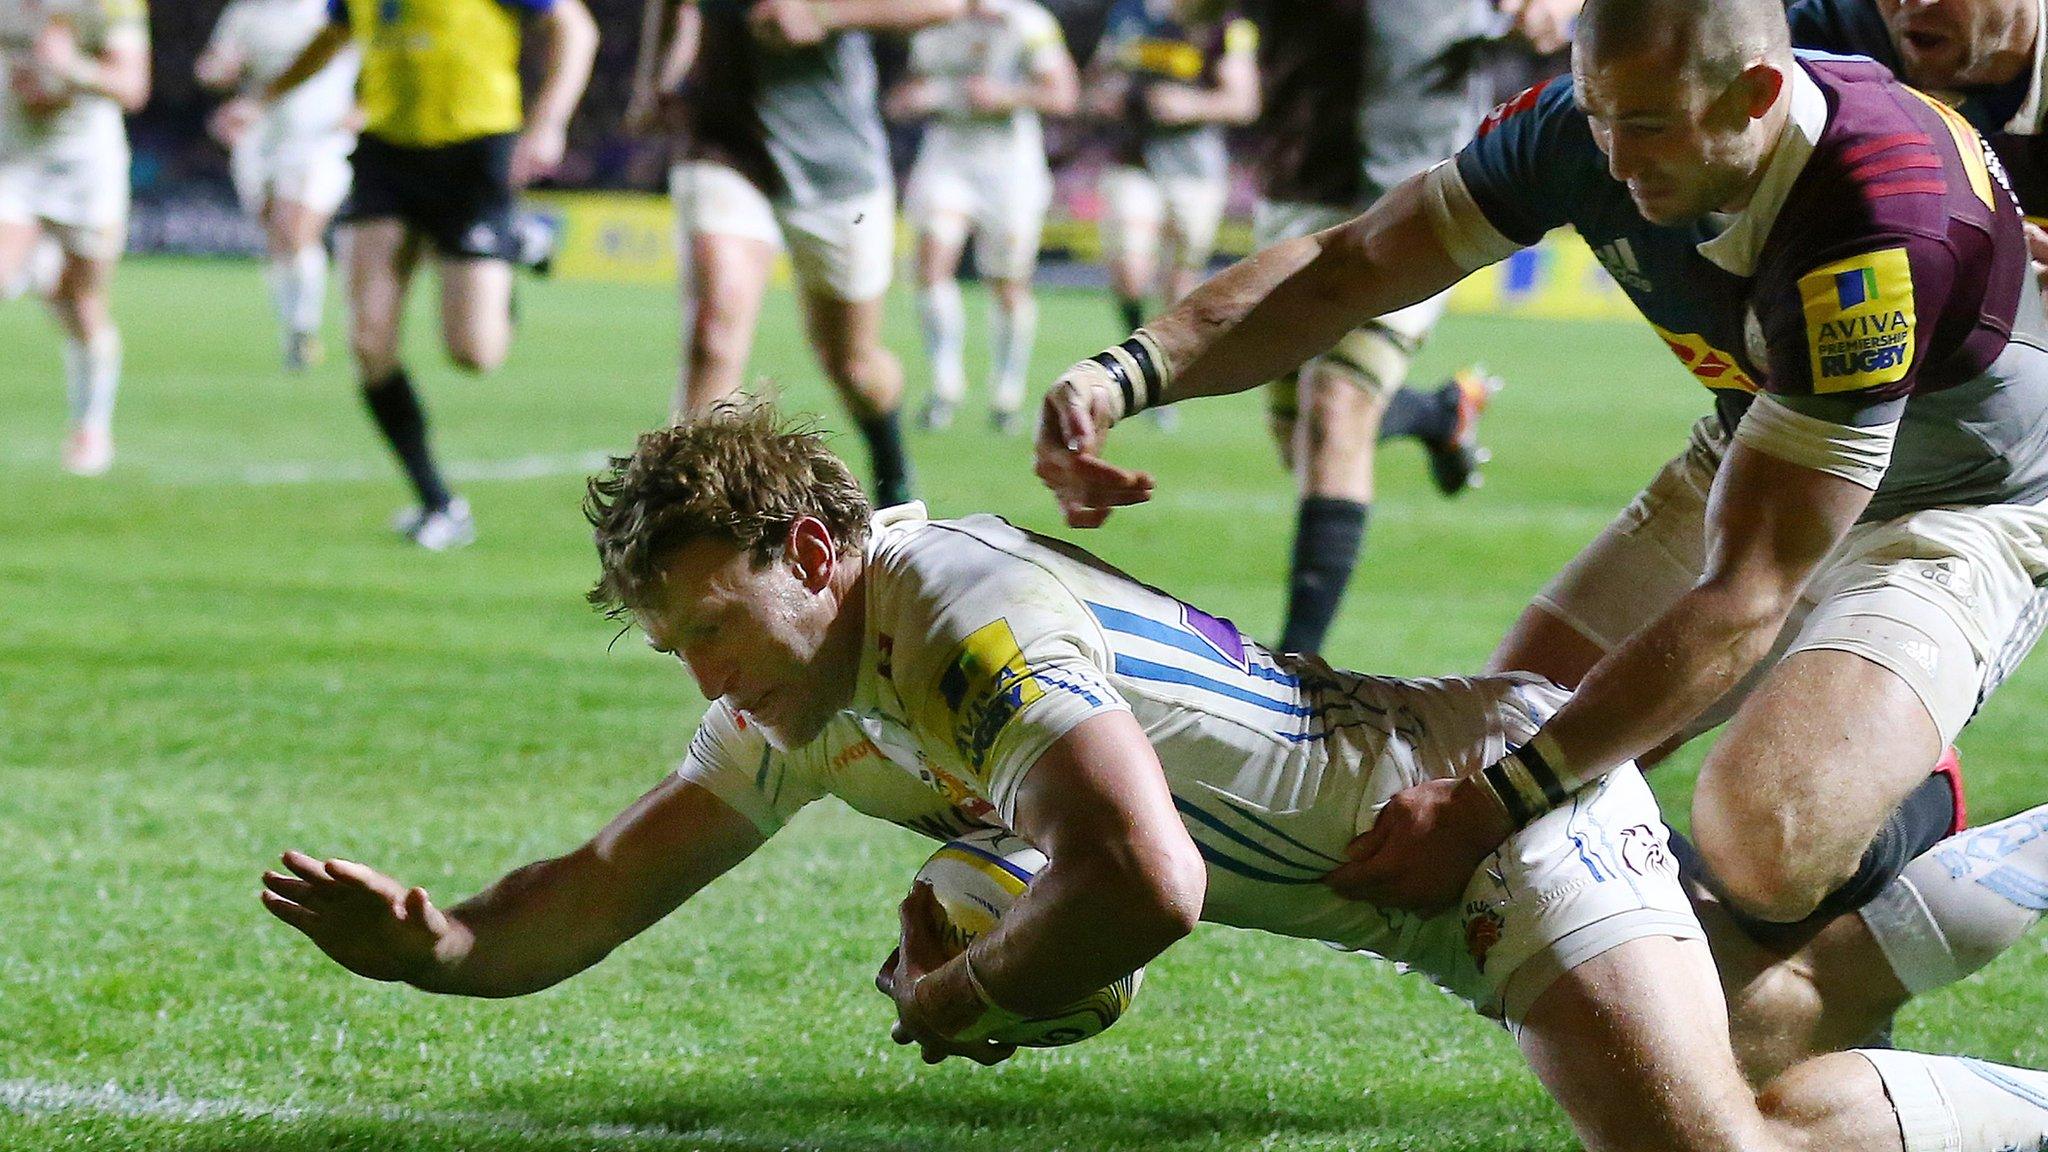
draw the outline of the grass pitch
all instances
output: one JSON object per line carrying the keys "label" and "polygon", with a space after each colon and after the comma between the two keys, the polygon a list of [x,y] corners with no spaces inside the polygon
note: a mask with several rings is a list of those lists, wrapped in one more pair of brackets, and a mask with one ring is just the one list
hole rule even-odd
{"label": "grass pitch", "polygon": [[[286,846],[366,860],[453,903],[515,864],[571,848],[678,759],[702,704],[679,669],[608,629],[579,600],[595,569],[577,507],[582,474],[667,411],[675,317],[666,291],[547,283],[522,286],[524,326],[510,367],[480,382],[440,367],[429,307],[413,316],[412,357],[441,446],[480,520],[475,548],[435,557],[396,543],[384,526],[404,492],[356,401],[341,356],[305,378],[281,377],[260,276],[252,264],[152,262],[124,268],[117,298],[129,350],[114,473],[73,481],[55,467],[64,409],[56,337],[27,305],[0,318],[0,972],[0,1148],[309,1149],[1563,1149],[1572,1139],[1502,1034],[1413,977],[1304,943],[1207,928],[1157,962],[1131,1018],[1097,1041],[988,1069],[924,1066],[887,1041],[888,1006],[868,981],[893,940],[894,904],[928,845],[826,802],[741,869],[596,969],[550,992],[507,1002],[445,1000],[348,977],[258,907],[256,875]],[[1672,453],[1705,401],[1643,327],[1450,319],[1424,354],[1419,382],[1479,357],[1509,376],[1485,434],[1498,455],[1485,489],[1448,502],[1429,490],[1414,446],[1387,450],[1367,555],[1330,646],[1334,661],[1411,674],[1475,669],[1525,600]],[[1115,454],[1156,469],[1161,497],[1083,541],[1115,562],[1268,638],[1277,631],[1293,506],[1253,397],[1191,406],[1173,436],[1141,422],[1117,434]],[[1906,1010],[1901,1045],[2048,1065],[2048,956],[2038,933],[1982,975]],[[924,493],[939,516],[988,509],[1056,531],[1023,441],[995,438],[972,407],[949,435],[912,435]],[[1974,809],[1987,819],[2040,800],[2048,682],[2038,660],[2008,684],[1963,740]],[[784,383],[786,402],[844,426],[804,352],[789,298],[770,299],[754,366]],[[1115,336],[1109,304],[1091,294],[1046,297],[1036,381]],[[896,302],[892,339],[923,388],[908,299]],[[1657,775],[1679,822],[1694,756]]]}

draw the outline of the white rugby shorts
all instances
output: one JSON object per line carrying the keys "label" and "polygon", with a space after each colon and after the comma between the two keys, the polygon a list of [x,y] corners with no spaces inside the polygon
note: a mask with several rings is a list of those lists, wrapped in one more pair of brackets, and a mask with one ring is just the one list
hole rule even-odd
{"label": "white rugby shorts", "polygon": [[1178,244],[1174,256],[1179,267],[1204,270],[1214,252],[1215,239],[1227,198],[1227,186],[1224,182],[1192,178],[1157,178],[1142,168],[1116,165],[1104,171],[1098,188],[1104,205],[1099,234],[1105,258],[1113,262],[1127,257],[1149,265],[1158,259],[1163,232],[1170,228]]}
{"label": "white rugby shorts", "polygon": [[[1615,947],[1633,940],[1662,937],[1705,940],[1668,847],[1668,832],[1652,793],[1634,766],[1625,764],[1513,835],[1474,872],[1457,907],[1427,919],[1394,917],[1388,941],[1354,942],[1422,974],[1484,1013],[1516,1027],[1557,977]],[[1570,694],[1546,682],[1530,678],[1486,714],[1470,716],[1471,733],[1450,733],[1440,721],[1431,728],[1431,743],[1458,748],[1463,765],[1441,754],[1415,757],[1407,773],[1412,784],[1474,768],[1479,751],[1482,759],[1526,740]]]}
{"label": "white rugby shorts", "polygon": [[[1701,732],[1727,719],[1754,686],[1783,655],[1807,650],[1840,650],[1859,655],[1894,673],[1915,692],[1948,744],[2038,636],[2042,605],[2036,582],[2048,578],[2048,507],[2020,505],[1943,506],[1855,526],[1810,581],[1766,661],[1695,726]],[[1706,503],[1728,439],[1715,416],[1696,422],[1686,451],[1668,464],[1613,522],[1540,592],[1534,602],[1607,651],[1660,614],[1698,580],[1704,568]]]}
{"label": "white rugby shorts", "polygon": [[303,138],[278,137],[261,125],[251,129],[231,152],[231,172],[238,199],[245,211],[258,216],[273,198],[300,204],[322,215],[331,216],[346,198],[352,178],[348,155],[354,144],[348,135],[326,132]]}
{"label": "white rugby shorts", "polygon": [[1052,180],[1042,164],[990,164],[980,157],[941,152],[923,148],[908,179],[905,199],[907,215],[916,231],[949,245],[961,245],[972,231],[977,267],[984,276],[1013,280],[1028,279],[1035,268],[1043,225],[1052,194]]}
{"label": "white rugby shorts", "polygon": [[0,157],[0,223],[42,223],[67,252],[84,259],[109,260],[118,258],[125,246],[130,200],[129,153],[125,147],[58,153],[35,150]]}
{"label": "white rugby shorts", "polygon": [[692,237],[701,233],[758,240],[785,248],[801,286],[849,302],[862,302],[882,296],[891,281],[894,256],[894,192],[887,184],[866,195],[810,206],[772,201],[750,181],[727,165],[693,160],[670,169],[670,192],[677,211],[679,257],[687,270]]}

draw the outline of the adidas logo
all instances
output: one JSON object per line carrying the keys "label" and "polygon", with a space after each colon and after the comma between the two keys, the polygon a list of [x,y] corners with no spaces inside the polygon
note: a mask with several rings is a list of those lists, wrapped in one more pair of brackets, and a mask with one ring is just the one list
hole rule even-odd
{"label": "adidas logo", "polygon": [[1594,251],[1597,260],[1617,282],[1634,292],[1645,293],[1652,291],[1651,281],[1643,272],[1629,240],[1624,237],[1599,246]]}

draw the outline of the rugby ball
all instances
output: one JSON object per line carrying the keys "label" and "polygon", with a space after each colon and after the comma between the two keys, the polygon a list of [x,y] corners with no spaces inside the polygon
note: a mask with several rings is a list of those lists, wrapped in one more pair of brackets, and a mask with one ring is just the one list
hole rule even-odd
{"label": "rugby ball", "polygon": [[[944,916],[940,931],[947,947],[956,954],[992,928],[1023,893],[1048,859],[1029,843],[1003,830],[985,828],[952,841],[939,848],[918,871],[916,880],[930,885]],[[990,1038],[1002,1043],[1041,1048],[1064,1046],[1095,1036],[1113,1024],[1128,1007],[1142,980],[1141,968],[1058,1012],[1021,1021]]]}

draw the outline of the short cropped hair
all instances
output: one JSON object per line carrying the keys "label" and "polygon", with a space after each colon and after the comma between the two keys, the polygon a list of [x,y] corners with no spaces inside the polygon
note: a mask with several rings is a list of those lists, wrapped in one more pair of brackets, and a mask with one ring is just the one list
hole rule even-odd
{"label": "short cropped hair", "polygon": [[609,471],[588,480],[583,510],[593,529],[602,572],[586,599],[613,618],[633,611],[660,576],[661,566],[678,548],[703,537],[729,542],[749,554],[756,568],[779,556],[792,524],[807,516],[823,522],[843,550],[859,549],[867,540],[871,510],[862,488],[845,464],[825,447],[823,433],[808,421],[789,421],[767,402],[744,399],[722,403],[679,424],[640,435],[631,456],[612,458]]}
{"label": "short cropped hair", "polygon": [[1790,36],[1782,0],[1589,0],[1579,17],[1577,37],[1600,58],[1628,55],[1652,45],[1674,42],[1684,46],[1684,67],[1695,78],[1717,88],[1730,83],[1759,60],[1776,60],[1790,55]]}

